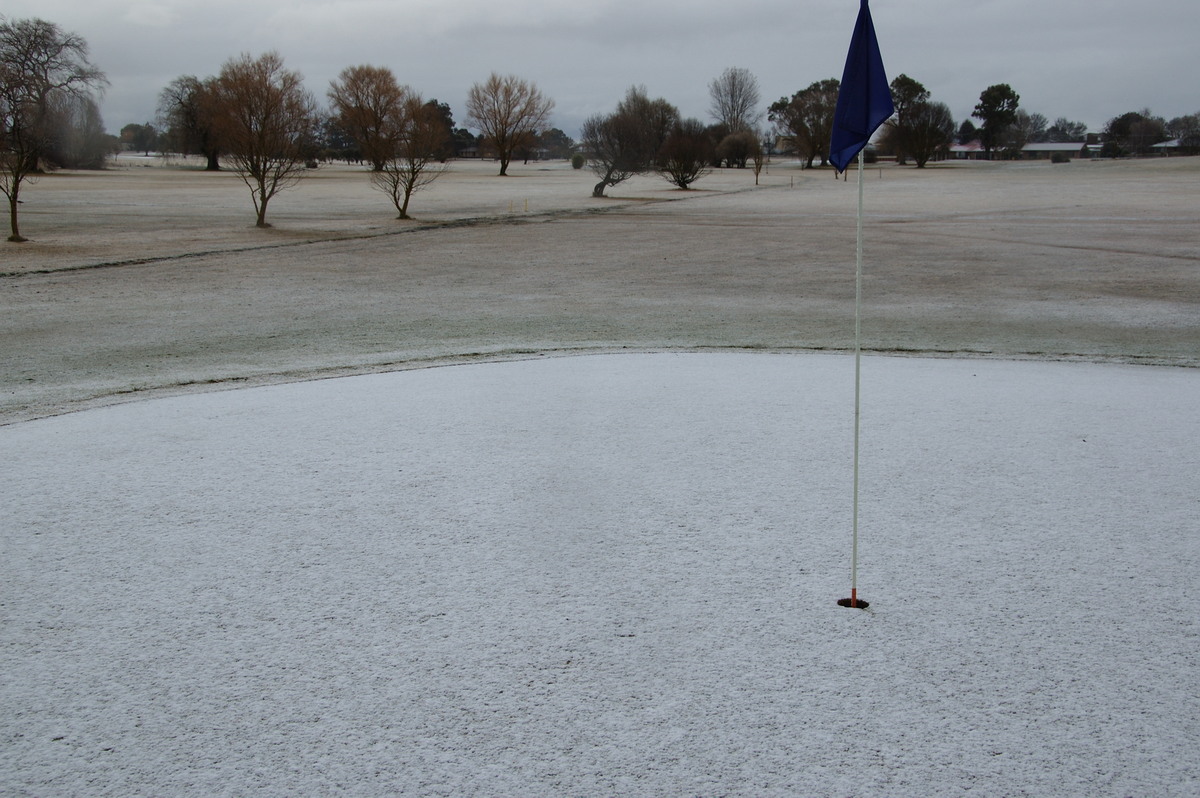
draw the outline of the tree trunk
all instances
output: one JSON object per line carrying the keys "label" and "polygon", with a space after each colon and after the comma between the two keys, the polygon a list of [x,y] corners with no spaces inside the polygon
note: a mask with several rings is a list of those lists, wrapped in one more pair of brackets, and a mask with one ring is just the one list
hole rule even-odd
{"label": "tree trunk", "polygon": [[220,171],[221,168],[219,162],[218,153],[215,151],[210,151],[205,154],[207,161],[205,171]]}
{"label": "tree trunk", "polygon": [[256,227],[261,228],[267,228],[271,226],[265,220],[269,200],[271,197],[267,190],[267,178],[264,176],[256,176],[257,189],[252,190],[252,197],[257,215],[256,220]]}
{"label": "tree trunk", "polygon": [[256,204],[257,217],[256,220],[256,227],[261,228],[266,228],[270,226],[265,220],[267,208],[267,199],[261,196],[259,200]]}
{"label": "tree trunk", "polygon": [[612,179],[615,170],[615,166],[607,166],[606,173],[600,182],[596,184],[593,190],[592,198],[601,198],[605,196],[604,192],[607,186],[615,184]]}
{"label": "tree trunk", "polygon": [[18,224],[18,201],[16,188],[14,185],[14,189],[9,199],[10,211],[10,218],[11,234],[7,239],[11,242],[23,242],[27,240],[20,235]]}

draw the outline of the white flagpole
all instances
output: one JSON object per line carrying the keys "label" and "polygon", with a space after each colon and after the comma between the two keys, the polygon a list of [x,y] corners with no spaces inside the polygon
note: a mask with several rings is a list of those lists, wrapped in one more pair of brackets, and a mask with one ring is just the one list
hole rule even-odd
{"label": "white flagpole", "polygon": [[858,524],[859,506],[859,460],[861,373],[861,300],[862,274],[864,177],[864,155],[861,149],[858,154],[858,189],[855,296],[855,383],[854,416],[853,493],[851,578],[852,584],[850,602],[850,607],[858,607],[857,592]]}
{"label": "white flagpole", "polygon": [[860,457],[861,380],[861,314],[865,148],[873,134],[895,111],[874,32],[867,0],[860,0],[859,15],[848,53],[834,118],[830,150],[836,167],[843,169],[849,166],[846,156],[853,152],[858,156],[858,191],[855,302],[855,373],[851,580],[851,598],[838,600],[838,605],[866,609],[869,603],[857,599],[857,572]]}

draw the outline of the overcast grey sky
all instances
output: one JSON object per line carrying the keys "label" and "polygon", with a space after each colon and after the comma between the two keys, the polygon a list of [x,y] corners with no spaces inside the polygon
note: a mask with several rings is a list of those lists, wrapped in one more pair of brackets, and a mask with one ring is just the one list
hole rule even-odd
{"label": "overcast grey sky", "polygon": [[[585,0],[579,3],[544,0],[208,0],[5,0],[1,13],[11,18],[42,17],[87,38],[93,60],[112,81],[101,106],[107,128],[114,133],[126,123],[152,121],[159,89],[179,74],[212,75],[233,55],[278,50],[323,104],[328,83],[345,67],[364,63],[387,66],[422,95],[451,104],[457,125],[465,124],[463,103],[468,87],[492,72],[513,73],[534,82],[558,103],[551,123],[574,137],[587,115],[612,109],[630,85],[640,84],[678,106],[683,114],[709,121],[707,84],[728,66],[746,67],[758,77],[765,105],[827,76],[839,78],[860,0]],[[1053,119],[1064,116],[1098,130],[1113,116],[1146,107],[1167,119],[1200,111],[1200,2],[1191,0],[873,0],[871,7],[889,80],[902,72],[924,83],[935,99],[948,103],[958,123],[969,116],[983,88],[1007,82],[1020,94],[1022,107]]]}

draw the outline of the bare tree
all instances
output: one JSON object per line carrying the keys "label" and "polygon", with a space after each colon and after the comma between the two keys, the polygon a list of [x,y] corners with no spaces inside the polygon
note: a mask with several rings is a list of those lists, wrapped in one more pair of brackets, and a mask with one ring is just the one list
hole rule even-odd
{"label": "bare tree", "polygon": [[612,114],[594,116],[586,120],[581,131],[590,169],[600,180],[593,189],[593,197],[603,197],[605,189],[651,169],[660,150],[679,118],[678,110],[663,98],[649,99],[644,86],[632,86]]}
{"label": "bare tree", "polygon": [[655,156],[680,119],[679,110],[664,98],[650,99],[645,86],[632,86],[617,107],[617,113],[636,120],[640,126],[644,152],[651,166]]}
{"label": "bare tree", "polygon": [[645,170],[645,162],[640,149],[641,141],[639,128],[636,121],[614,113],[593,115],[584,121],[581,130],[582,142],[587,158],[589,168],[600,180],[593,188],[592,197],[603,197],[605,189],[625,181]]}
{"label": "bare tree", "polygon": [[757,140],[755,147],[752,152],[753,166],[753,170],[755,177],[755,186],[759,185],[760,176],[767,161],[768,154],[767,149],[764,145],[764,137],[761,131],[755,135]]}
{"label": "bare tree", "polygon": [[1086,123],[1073,121],[1059,116],[1047,130],[1048,141],[1055,142],[1085,142],[1087,137],[1087,127]]}
{"label": "bare tree", "polygon": [[446,168],[442,162],[449,137],[443,114],[436,104],[425,103],[419,95],[410,94],[399,108],[388,116],[384,128],[390,154],[384,161],[382,169],[372,172],[373,186],[388,195],[399,214],[398,219],[409,219],[408,208],[412,194],[433,182],[445,172]]}
{"label": "bare tree", "polygon": [[1049,128],[1050,122],[1046,116],[1037,112],[1029,113],[1022,116],[1023,111],[1018,113],[1019,121],[1026,129],[1028,141],[1039,143],[1049,141]]}
{"label": "bare tree", "polygon": [[37,18],[7,21],[0,17],[0,190],[9,201],[11,235],[7,240],[15,242],[26,241],[19,232],[18,216],[20,186],[37,173],[52,141],[54,110],[63,108],[71,98],[91,99],[91,93],[102,89],[107,83],[104,73],[88,61],[88,48],[85,40],[76,34],[64,32],[55,24]]}
{"label": "bare tree", "polygon": [[711,172],[710,166],[714,156],[714,145],[708,131],[700,120],[689,118],[676,123],[660,149],[656,159],[656,172],[666,180],[681,189],[686,190],[690,189],[692,183]]}
{"label": "bare tree", "polygon": [[761,116],[758,110],[761,99],[757,78],[747,69],[731,67],[725,69],[721,75],[709,83],[709,91],[711,99],[710,113],[719,125],[724,125],[729,133],[736,133],[752,129]]}
{"label": "bare tree", "polygon": [[715,161],[728,167],[745,168],[747,163],[754,157],[756,152],[762,148],[758,135],[750,130],[744,130],[725,136],[717,145],[715,152]]}
{"label": "bare tree", "polygon": [[186,155],[197,153],[206,159],[206,171],[219,171],[221,150],[217,127],[216,79],[211,77],[202,80],[191,75],[184,75],[173,80],[159,93],[158,110],[158,119],[167,143],[177,152]]}
{"label": "bare tree", "polygon": [[954,138],[956,127],[951,111],[945,103],[934,101],[920,101],[913,104],[908,110],[906,140],[907,152],[914,160],[918,168],[923,168],[929,160],[941,153],[946,153]]}
{"label": "bare tree", "polygon": [[217,119],[218,137],[228,152],[229,159],[250,190],[256,214],[256,227],[269,227],[265,219],[268,202],[279,192],[295,185],[302,175],[315,138],[316,112],[314,97],[303,87],[300,74],[285,69],[280,55],[274,51],[255,59],[246,54],[225,63],[216,81]]}
{"label": "bare tree", "polygon": [[364,65],[345,68],[331,85],[328,94],[333,113],[342,128],[355,139],[364,158],[370,162],[375,173],[382,171],[392,152],[388,128],[401,112],[410,90],[398,83],[392,71],[388,68]]}
{"label": "bare tree", "polygon": [[501,76],[493,72],[486,82],[474,84],[469,91],[466,104],[468,121],[481,131],[482,137],[496,149],[501,164],[499,175],[504,176],[515,151],[531,145],[540,129],[544,126],[554,106],[554,101],[543,95],[536,85],[512,75]]}
{"label": "bare tree", "polygon": [[1044,141],[1047,135],[1046,131],[1048,122],[1045,116],[1039,113],[1030,113],[1023,109],[1018,109],[1013,123],[1007,127],[998,140],[998,145],[1006,159],[1018,159],[1022,157],[1024,148],[1027,144]]}
{"label": "bare tree", "polygon": [[45,161],[59,167],[73,169],[102,169],[108,157],[117,151],[119,144],[117,138],[107,134],[98,104],[93,97],[64,94],[56,94],[51,97],[48,110],[49,124],[52,134],[43,155]]}

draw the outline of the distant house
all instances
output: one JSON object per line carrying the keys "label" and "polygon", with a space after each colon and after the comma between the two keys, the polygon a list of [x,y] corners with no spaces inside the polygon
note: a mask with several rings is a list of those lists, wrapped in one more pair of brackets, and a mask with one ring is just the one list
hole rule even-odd
{"label": "distant house", "polygon": [[[1057,155],[1069,158],[1091,158],[1091,150],[1086,142],[1037,142],[1023,145],[1021,159],[1050,159]],[[988,156],[980,141],[976,140],[965,144],[954,144],[949,149],[949,158],[963,160],[981,160]],[[996,149],[993,154],[998,155],[1000,151]]]}
{"label": "distant house", "polygon": [[1151,149],[1154,154],[1162,156],[1168,156],[1184,154],[1180,139],[1176,139],[1166,141],[1153,145]]}
{"label": "distant house", "polygon": [[1049,159],[1057,155],[1072,158],[1091,158],[1091,152],[1086,142],[1037,142],[1025,144],[1022,150],[1022,159]]}
{"label": "distant house", "polygon": [[949,158],[956,160],[978,160],[986,158],[986,153],[981,143],[977,139],[963,144],[954,144],[949,147]]}

